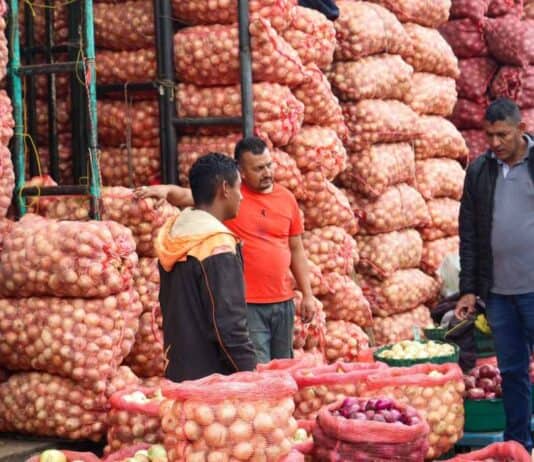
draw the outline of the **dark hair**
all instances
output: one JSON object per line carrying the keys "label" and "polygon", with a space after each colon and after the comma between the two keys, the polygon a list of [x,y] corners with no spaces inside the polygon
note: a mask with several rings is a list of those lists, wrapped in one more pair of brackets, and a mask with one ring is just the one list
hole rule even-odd
{"label": "dark hair", "polygon": [[264,152],[267,147],[266,143],[261,139],[255,136],[251,136],[244,138],[237,143],[235,147],[234,154],[235,161],[239,164],[241,161],[242,157],[245,152],[250,152],[253,154],[260,155]]}
{"label": "dark hair", "polygon": [[218,153],[210,153],[196,160],[189,173],[189,181],[195,206],[204,205],[211,205],[215,198],[218,187],[225,181],[232,187],[238,179],[238,172],[236,163],[231,157]]}
{"label": "dark hair", "polygon": [[485,120],[491,123],[494,123],[500,121],[508,121],[517,124],[521,121],[521,113],[519,108],[515,102],[509,99],[505,98],[499,98],[491,103],[486,110],[485,115]]}

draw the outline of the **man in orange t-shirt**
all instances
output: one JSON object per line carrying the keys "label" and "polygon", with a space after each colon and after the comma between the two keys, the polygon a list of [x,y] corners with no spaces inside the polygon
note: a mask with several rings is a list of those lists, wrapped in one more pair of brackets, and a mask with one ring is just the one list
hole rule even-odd
{"label": "man in orange t-shirt", "polygon": [[295,311],[293,287],[291,277],[292,272],[299,288],[303,292],[302,317],[304,322],[309,322],[315,301],[310,286],[307,261],[302,242],[303,224],[297,203],[292,193],[282,186],[273,182],[274,175],[272,158],[268,148],[262,140],[256,137],[248,137],[240,141],[236,146],[234,154],[241,173],[243,198],[240,211],[236,218],[225,222],[226,226],[240,238],[243,244],[244,271],[248,309],[248,326],[251,339],[255,347],[259,363],[267,362],[273,359],[292,357],[293,328]]}

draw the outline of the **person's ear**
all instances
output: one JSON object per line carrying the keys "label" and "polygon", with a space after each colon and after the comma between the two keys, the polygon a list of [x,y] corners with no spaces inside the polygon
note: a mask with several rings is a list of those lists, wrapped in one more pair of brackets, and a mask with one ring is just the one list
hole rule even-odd
{"label": "person's ear", "polygon": [[228,198],[229,196],[229,192],[230,186],[226,180],[223,180],[219,189],[220,195],[221,193],[221,198]]}
{"label": "person's ear", "polygon": [[527,131],[527,127],[525,122],[524,121],[520,121],[518,125],[518,129],[523,133]]}

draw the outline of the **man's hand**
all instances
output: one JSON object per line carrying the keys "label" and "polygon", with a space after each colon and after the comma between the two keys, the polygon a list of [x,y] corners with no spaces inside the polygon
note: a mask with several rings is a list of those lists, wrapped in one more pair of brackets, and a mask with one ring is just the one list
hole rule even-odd
{"label": "man's hand", "polygon": [[301,303],[301,318],[303,323],[308,323],[312,321],[318,306],[321,303],[313,295],[309,295],[304,297]]}
{"label": "man's hand", "polygon": [[153,186],[145,186],[137,189],[133,192],[137,198],[154,198],[158,200],[158,207],[164,201],[168,202],[172,205],[179,208],[189,207],[194,205],[191,189],[182,187],[175,185],[155,185]]}
{"label": "man's hand", "polygon": [[153,198],[161,200],[166,200],[170,189],[168,185],[156,185],[152,186],[145,186],[135,189],[134,193],[136,197],[141,199],[148,198]]}
{"label": "man's hand", "polygon": [[455,310],[455,315],[458,319],[462,320],[466,319],[470,315],[476,313],[476,296],[473,294],[466,294],[461,297],[457,303]]}

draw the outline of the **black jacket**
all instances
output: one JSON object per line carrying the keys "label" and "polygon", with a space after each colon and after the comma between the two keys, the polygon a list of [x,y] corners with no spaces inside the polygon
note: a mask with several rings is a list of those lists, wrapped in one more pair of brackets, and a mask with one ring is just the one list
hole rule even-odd
{"label": "black jacket", "polygon": [[[495,188],[499,167],[496,159],[492,157],[491,151],[487,152],[475,160],[467,169],[460,209],[459,223],[460,245],[460,261],[461,265],[460,278],[460,291],[462,295],[470,293],[474,294],[485,300],[493,284],[493,261],[491,243],[491,238]],[[534,182],[534,147],[530,152],[528,163],[530,173]]]}

